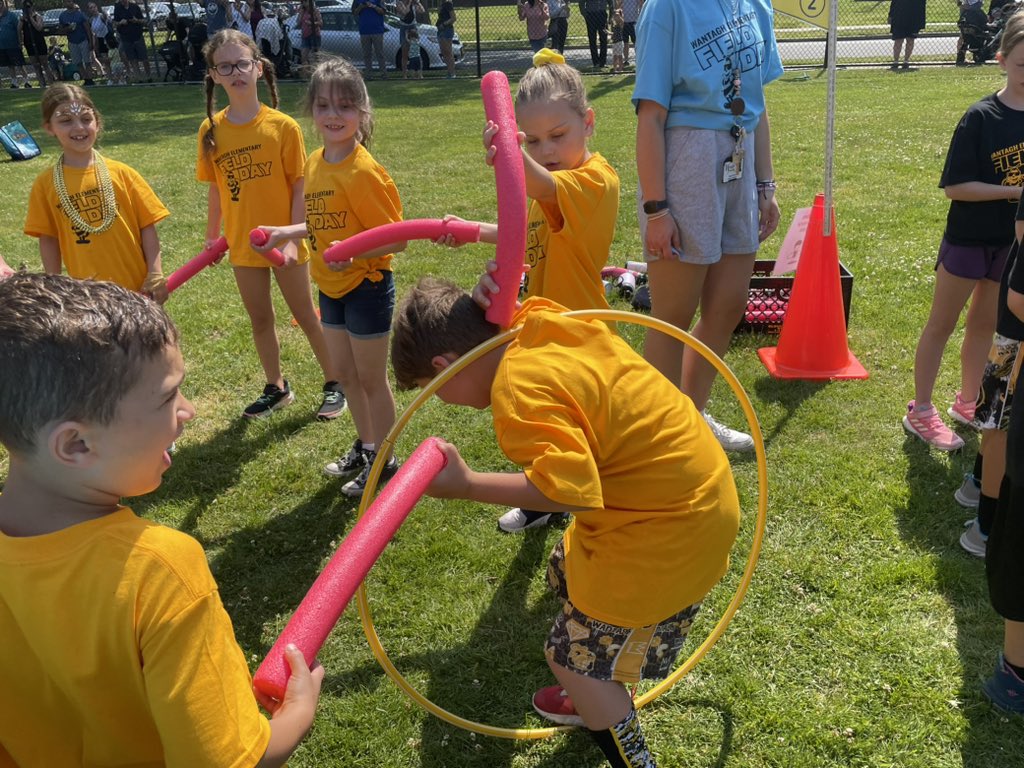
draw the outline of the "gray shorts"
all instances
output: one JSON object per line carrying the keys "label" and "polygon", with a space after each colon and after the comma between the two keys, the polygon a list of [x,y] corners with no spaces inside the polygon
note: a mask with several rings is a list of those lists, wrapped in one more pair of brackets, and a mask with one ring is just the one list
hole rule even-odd
{"label": "gray shorts", "polygon": [[[727,183],[722,180],[723,164],[732,154],[735,144],[729,132],[687,127],[668,128],[665,133],[666,179],[666,195],[671,213],[680,232],[682,243],[679,260],[688,263],[710,265],[718,262],[723,254],[747,254],[757,252],[759,221],[754,164],[754,143],[753,132],[746,135],[742,178]],[[638,187],[637,204],[641,241],[646,238],[646,215],[642,213],[643,192]],[[645,259],[650,262],[660,257],[645,254]]]}
{"label": "gray shorts", "polygon": [[81,66],[90,64],[92,60],[92,49],[87,39],[79,43],[68,43],[69,53],[72,63],[77,66]]}

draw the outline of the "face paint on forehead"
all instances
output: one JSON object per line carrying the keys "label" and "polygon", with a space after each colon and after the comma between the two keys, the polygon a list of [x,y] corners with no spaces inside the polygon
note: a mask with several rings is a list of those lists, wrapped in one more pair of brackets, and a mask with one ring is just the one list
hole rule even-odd
{"label": "face paint on forehead", "polygon": [[58,108],[55,112],[54,117],[81,116],[89,116],[93,115],[93,110],[89,107],[77,101],[72,101]]}

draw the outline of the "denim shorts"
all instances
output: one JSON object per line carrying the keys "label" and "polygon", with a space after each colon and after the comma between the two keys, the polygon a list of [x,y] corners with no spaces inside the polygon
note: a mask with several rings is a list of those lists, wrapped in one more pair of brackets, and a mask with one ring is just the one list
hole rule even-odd
{"label": "denim shorts", "polygon": [[644,679],[661,680],[671,673],[701,604],[696,603],[658,623],[643,627],[621,627],[601,622],[588,616],[575,607],[569,600],[565,571],[563,542],[559,541],[553,549],[549,562],[547,574],[549,585],[561,600],[563,606],[551,629],[545,645],[545,654],[549,660],[572,671],[593,679],[633,683]]}
{"label": "denim shorts", "polygon": [[382,271],[383,279],[376,282],[366,279],[351,291],[338,298],[332,298],[319,291],[319,305],[321,316],[321,323],[324,328],[347,331],[351,337],[370,340],[389,335],[395,302],[395,289],[392,271]]}
{"label": "denim shorts", "polygon": [[976,245],[967,246],[951,244],[943,237],[937,256],[936,268],[941,264],[951,275],[972,280],[988,279],[996,282],[1000,281],[1010,248],[1010,243],[1004,246]]}

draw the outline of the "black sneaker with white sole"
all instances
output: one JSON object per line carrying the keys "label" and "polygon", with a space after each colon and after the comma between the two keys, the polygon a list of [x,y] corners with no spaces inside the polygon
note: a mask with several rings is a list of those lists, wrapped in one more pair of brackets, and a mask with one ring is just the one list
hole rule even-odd
{"label": "black sneaker with white sole", "polygon": [[287,380],[284,380],[284,388],[280,388],[273,384],[268,383],[259,397],[243,411],[243,416],[247,418],[262,418],[270,416],[273,412],[294,402],[295,398]]}
{"label": "black sneaker with white sole", "polygon": [[[356,478],[343,485],[341,493],[353,497],[361,497],[366,487],[371,469],[377,454],[373,451],[364,451],[365,466]],[[382,470],[379,480],[382,482],[394,476],[400,465],[393,455]]]}
{"label": "black sneaker with white sole", "polygon": [[323,470],[326,475],[333,477],[343,477],[362,471],[367,464],[362,442],[358,437],[347,454],[326,465]]}

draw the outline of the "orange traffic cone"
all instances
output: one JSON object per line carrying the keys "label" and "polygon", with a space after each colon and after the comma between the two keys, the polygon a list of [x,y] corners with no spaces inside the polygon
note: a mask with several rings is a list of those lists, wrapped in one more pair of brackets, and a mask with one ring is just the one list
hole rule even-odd
{"label": "orange traffic cone", "polygon": [[815,199],[777,347],[758,349],[758,355],[773,378],[815,380],[846,379],[867,379],[869,374],[849,350],[847,343],[834,213],[830,210],[833,225],[829,236],[823,235],[824,209],[824,195],[818,194]]}

